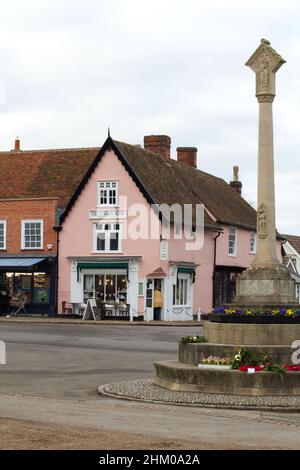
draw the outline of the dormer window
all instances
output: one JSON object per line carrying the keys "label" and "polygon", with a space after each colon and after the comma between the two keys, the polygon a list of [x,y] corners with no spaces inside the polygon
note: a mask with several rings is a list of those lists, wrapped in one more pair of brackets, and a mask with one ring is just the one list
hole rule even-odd
{"label": "dormer window", "polygon": [[101,181],[97,184],[99,185],[98,198],[98,206],[102,207],[106,207],[117,206],[118,204],[118,183],[115,181]]}

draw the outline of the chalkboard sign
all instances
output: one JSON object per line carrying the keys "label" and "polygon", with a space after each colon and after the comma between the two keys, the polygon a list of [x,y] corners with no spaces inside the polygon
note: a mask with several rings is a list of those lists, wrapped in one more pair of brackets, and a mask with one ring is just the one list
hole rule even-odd
{"label": "chalkboard sign", "polygon": [[82,319],[83,320],[97,320],[97,312],[96,307],[97,309],[96,301],[93,299],[89,299],[88,298],[87,303]]}

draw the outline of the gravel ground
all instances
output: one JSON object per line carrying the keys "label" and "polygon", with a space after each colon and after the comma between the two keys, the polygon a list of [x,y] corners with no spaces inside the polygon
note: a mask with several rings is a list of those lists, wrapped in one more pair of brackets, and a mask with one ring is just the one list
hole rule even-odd
{"label": "gravel ground", "polygon": [[212,445],[205,442],[201,442],[173,439],[122,432],[61,425],[40,423],[15,419],[4,419],[0,418],[1,437],[0,444],[0,450],[133,450],[171,450],[180,449],[184,450],[219,449],[223,447],[217,443]]}
{"label": "gravel ground", "polygon": [[149,401],[152,402],[162,402],[166,403],[216,407],[223,408],[234,408],[255,409],[283,411],[300,411],[300,397],[282,396],[283,397],[276,396],[254,397],[249,396],[229,395],[211,394],[191,392],[180,392],[167,390],[153,384],[152,380],[132,380],[112,383],[99,388],[99,393],[103,393],[111,396]]}

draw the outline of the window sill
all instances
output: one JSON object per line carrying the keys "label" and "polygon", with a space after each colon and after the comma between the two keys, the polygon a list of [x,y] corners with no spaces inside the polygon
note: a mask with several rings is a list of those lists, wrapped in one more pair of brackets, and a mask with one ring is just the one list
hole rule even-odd
{"label": "window sill", "polygon": [[124,254],[124,252],[122,251],[92,251],[91,254]]}
{"label": "window sill", "polygon": [[250,251],[249,250],[249,254],[252,255],[256,255],[256,252]]}
{"label": "window sill", "polygon": [[32,250],[36,251],[39,250],[37,251],[42,251],[45,249],[42,247],[36,248],[30,247],[32,248],[21,248],[21,251],[31,251],[29,250],[34,251]]}
{"label": "window sill", "polygon": [[111,205],[105,204],[107,205],[97,205],[97,209],[114,209],[119,210],[120,208],[120,206],[118,205],[114,205],[116,204]]}
{"label": "window sill", "polygon": [[236,258],[237,256],[237,254],[228,254],[229,257],[233,257]]}

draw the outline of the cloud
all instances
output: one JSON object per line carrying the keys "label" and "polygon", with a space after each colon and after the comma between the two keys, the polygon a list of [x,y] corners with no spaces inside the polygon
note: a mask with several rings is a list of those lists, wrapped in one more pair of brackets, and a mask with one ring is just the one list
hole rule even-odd
{"label": "cloud", "polygon": [[142,143],[143,135],[154,133],[164,133],[172,136],[173,156],[178,145],[191,145],[199,147],[199,167],[228,180],[232,179],[232,165],[239,164],[245,196],[255,203],[256,190],[258,106],[254,94],[254,75],[244,64],[264,36],[270,39],[274,47],[288,61],[277,74],[277,96],[274,103],[274,129],[277,184],[277,212],[278,228],[284,232],[300,233],[294,186],[300,178],[299,148],[300,68],[298,53],[300,46],[300,33],[298,23],[300,7],[297,1],[275,0],[271,2],[228,0],[224,2],[213,0],[207,2],[196,0],[153,0],[149,2],[137,0],[62,0],[24,1],[12,0],[2,5],[0,20],[0,52],[1,70],[0,81],[6,97],[0,101],[1,150],[11,149],[15,135],[20,135],[22,148],[68,147],[101,145],[106,137],[109,124],[114,138],[133,143]]}

